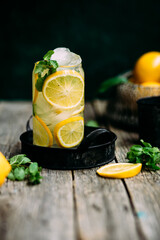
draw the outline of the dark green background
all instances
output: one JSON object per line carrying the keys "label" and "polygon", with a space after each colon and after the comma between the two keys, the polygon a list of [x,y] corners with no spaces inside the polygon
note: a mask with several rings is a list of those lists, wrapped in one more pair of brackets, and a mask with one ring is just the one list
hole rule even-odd
{"label": "dark green background", "polygon": [[17,1],[3,5],[5,14],[1,10],[1,30],[2,34],[1,41],[1,76],[0,99],[31,99],[31,75],[33,67],[35,61],[42,59],[43,55],[49,50],[58,47],[68,47],[72,51],[81,55],[86,76],[86,99],[88,100],[96,97],[98,88],[101,82],[106,79],[132,68],[137,58],[145,52],[155,50],[160,52],[160,1],[132,1],[124,0],[72,1],[62,1],[38,0],[29,5],[27,2]]}

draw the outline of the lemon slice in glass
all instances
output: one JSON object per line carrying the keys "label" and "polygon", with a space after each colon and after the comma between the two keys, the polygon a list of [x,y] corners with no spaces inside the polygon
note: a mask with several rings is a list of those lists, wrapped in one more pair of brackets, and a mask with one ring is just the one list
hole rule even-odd
{"label": "lemon slice in glass", "polygon": [[103,166],[97,170],[97,173],[101,176],[111,178],[127,178],[135,176],[141,171],[142,165],[141,163],[134,164],[130,163],[112,163],[114,164],[110,164]]}
{"label": "lemon slice in glass", "polygon": [[81,106],[70,115],[73,116],[80,114],[84,109],[84,106]]}
{"label": "lemon slice in glass", "polygon": [[71,114],[71,116],[74,116],[80,114],[83,110],[84,112],[84,99],[83,97],[79,105],[75,108],[73,110]]}
{"label": "lemon slice in glass", "polygon": [[33,88],[32,92],[33,96],[32,94],[33,103],[35,103],[37,99],[38,95],[38,91],[35,86],[36,83],[38,78],[38,74],[35,74],[33,69],[32,78],[33,83],[31,84],[33,84]]}
{"label": "lemon slice in glass", "polygon": [[37,116],[33,116],[33,130],[34,128],[33,137],[33,144],[41,146],[50,147],[53,145],[53,137],[50,130],[49,129],[45,123],[36,115]]}
{"label": "lemon slice in glass", "polygon": [[72,117],[67,119],[60,122],[55,126],[54,133],[55,138],[57,142],[61,147],[70,148],[75,146],[79,144],[83,138],[84,132],[84,121],[83,117],[79,116],[75,117]]}
{"label": "lemon slice in glass", "polygon": [[60,109],[63,110],[71,109],[79,105],[84,95],[84,80],[82,76],[77,72],[74,70],[62,70],[52,74],[48,77],[46,79],[44,83],[42,91],[43,95],[47,102],[54,106],[55,107]]}

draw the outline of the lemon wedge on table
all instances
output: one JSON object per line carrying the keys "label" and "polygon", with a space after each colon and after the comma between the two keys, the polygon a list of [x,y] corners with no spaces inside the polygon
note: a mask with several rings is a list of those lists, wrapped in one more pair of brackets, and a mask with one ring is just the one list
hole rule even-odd
{"label": "lemon wedge on table", "polygon": [[33,137],[33,141],[35,145],[45,146],[46,147],[51,147],[53,144],[53,137],[50,130],[47,126],[42,120],[43,119],[39,118],[36,114],[34,117],[33,115],[33,129],[35,129],[33,135],[34,133]]}
{"label": "lemon wedge on table", "polygon": [[47,77],[43,85],[42,93],[47,102],[56,107],[57,108],[64,110],[71,109],[77,106],[81,103],[82,100],[84,95],[84,80],[82,76],[77,72],[74,70],[62,70],[54,73]]}
{"label": "lemon wedge on table", "polygon": [[60,122],[55,126],[54,133],[55,138],[57,142],[61,147],[70,148],[75,146],[79,144],[83,138],[84,132],[84,121],[83,117],[79,116],[75,117],[72,117],[67,119]]}
{"label": "lemon wedge on table", "polygon": [[5,182],[5,178],[7,177],[11,170],[12,169],[10,164],[3,154],[0,152],[0,186]]}
{"label": "lemon wedge on table", "polygon": [[112,163],[114,164],[110,164],[103,166],[97,170],[97,173],[101,176],[111,178],[127,178],[135,176],[141,171],[142,165],[141,163],[134,164],[130,163]]}

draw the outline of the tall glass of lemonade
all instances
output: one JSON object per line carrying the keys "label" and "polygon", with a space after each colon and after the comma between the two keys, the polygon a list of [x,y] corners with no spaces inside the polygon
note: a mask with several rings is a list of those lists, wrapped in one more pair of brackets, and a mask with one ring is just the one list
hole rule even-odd
{"label": "tall glass of lemonade", "polygon": [[57,48],[57,49],[48,51],[41,61],[36,62],[33,71],[32,81],[33,89],[33,144],[46,147],[55,147],[70,148],[79,145],[83,138],[84,134],[84,118],[83,114],[84,110],[84,72],[82,68],[82,61],[80,56],[72,52],[66,48]]}

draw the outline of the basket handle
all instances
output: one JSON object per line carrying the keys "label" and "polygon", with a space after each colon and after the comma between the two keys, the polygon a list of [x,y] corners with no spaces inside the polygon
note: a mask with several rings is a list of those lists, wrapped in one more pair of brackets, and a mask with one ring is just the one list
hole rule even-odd
{"label": "basket handle", "polygon": [[77,150],[84,151],[86,151],[94,140],[101,135],[107,132],[108,132],[108,130],[101,128],[99,128],[94,130],[86,136],[82,141],[78,147]]}
{"label": "basket handle", "polygon": [[30,121],[32,118],[32,114],[27,121],[26,126],[26,131],[28,131],[32,130],[30,126]]}

